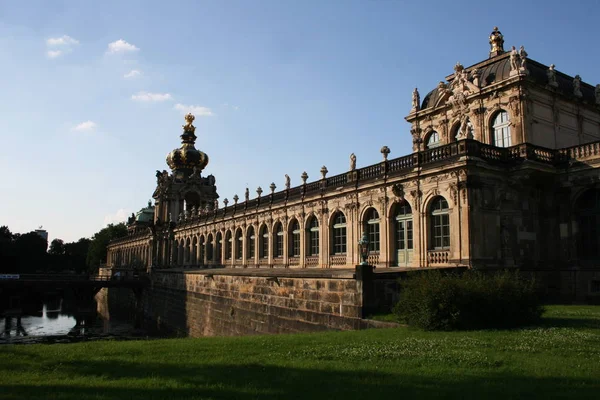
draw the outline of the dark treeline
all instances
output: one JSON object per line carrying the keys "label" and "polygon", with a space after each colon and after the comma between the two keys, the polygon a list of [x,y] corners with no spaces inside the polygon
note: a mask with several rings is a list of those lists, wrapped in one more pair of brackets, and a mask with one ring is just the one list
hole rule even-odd
{"label": "dark treeline", "polygon": [[75,242],[66,243],[59,238],[52,240],[48,249],[48,242],[35,232],[22,234],[12,233],[7,226],[0,226],[0,273],[47,273],[52,272],[69,273],[95,273],[100,265],[106,262],[107,246],[110,240],[125,236],[127,232],[126,226],[122,223],[116,225],[110,224],[93,235],[91,239],[82,238]]}

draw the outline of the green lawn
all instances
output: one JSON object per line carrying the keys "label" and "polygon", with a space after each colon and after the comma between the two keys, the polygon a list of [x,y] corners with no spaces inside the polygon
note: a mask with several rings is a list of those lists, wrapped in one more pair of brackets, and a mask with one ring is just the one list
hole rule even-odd
{"label": "green lawn", "polygon": [[366,399],[445,398],[501,399],[562,398],[569,399],[600,398],[600,306],[550,306],[540,326],[509,331],[425,332],[405,328],[295,335],[160,340],[150,341],[103,342],[51,345],[8,345],[0,347],[0,399],[7,399],[209,399]]}

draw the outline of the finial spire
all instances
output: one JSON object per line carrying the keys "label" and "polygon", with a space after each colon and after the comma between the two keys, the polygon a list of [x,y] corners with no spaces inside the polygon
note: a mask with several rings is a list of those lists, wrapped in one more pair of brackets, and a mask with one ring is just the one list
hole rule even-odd
{"label": "finial spire", "polygon": [[499,28],[495,26],[489,37],[489,43],[491,47],[490,49],[489,58],[492,58],[505,53],[503,47],[504,41],[502,33],[497,29]]}
{"label": "finial spire", "polygon": [[186,125],[183,125],[184,132],[189,132],[194,133],[196,128],[192,124],[195,119],[195,117],[193,114],[189,113],[185,116]]}

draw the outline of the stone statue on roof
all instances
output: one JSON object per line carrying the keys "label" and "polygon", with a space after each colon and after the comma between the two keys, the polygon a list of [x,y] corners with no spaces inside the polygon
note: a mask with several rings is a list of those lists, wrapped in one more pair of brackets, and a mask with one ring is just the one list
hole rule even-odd
{"label": "stone statue on roof", "polygon": [[514,45],[512,48],[510,54],[510,62],[511,72],[513,71],[517,71],[519,68],[519,55]]}
{"label": "stone statue on roof", "polygon": [[420,107],[420,95],[417,88],[415,88],[412,94],[412,107],[411,111],[419,111]]}
{"label": "stone statue on roof", "polygon": [[581,77],[578,75],[576,75],[573,80],[573,94],[577,97],[582,97],[581,86]]}
{"label": "stone statue on roof", "polygon": [[291,180],[288,174],[285,174],[285,187],[286,189],[290,189],[291,181]]}
{"label": "stone statue on roof", "polygon": [[555,65],[551,64],[546,72],[548,80],[548,85],[555,88],[559,86],[558,85],[556,75]]}
{"label": "stone statue on roof", "polygon": [[356,157],[354,153],[353,152],[350,156],[350,171],[354,171],[356,168]]}

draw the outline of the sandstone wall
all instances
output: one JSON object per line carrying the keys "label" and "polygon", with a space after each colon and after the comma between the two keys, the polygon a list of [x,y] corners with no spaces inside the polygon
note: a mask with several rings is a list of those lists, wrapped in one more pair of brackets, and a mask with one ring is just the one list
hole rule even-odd
{"label": "sandstone wall", "polygon": [[[184,336],[216,336],[308,332],[331,329],[336,330],[361,329],[371,326],[370,322],[363,320],[363,280],[354,278],[352,273],[345,277],[293,277],[220,274],[216,270],[198,272],[167,271],[152,273],[152,285],[143,292],[143,311],[146,322],[160,329]],[[104,316],[133,318],[135,314],[135,298],[132,292],[126,289],[105,289],[98,294],[99,310]]]}

